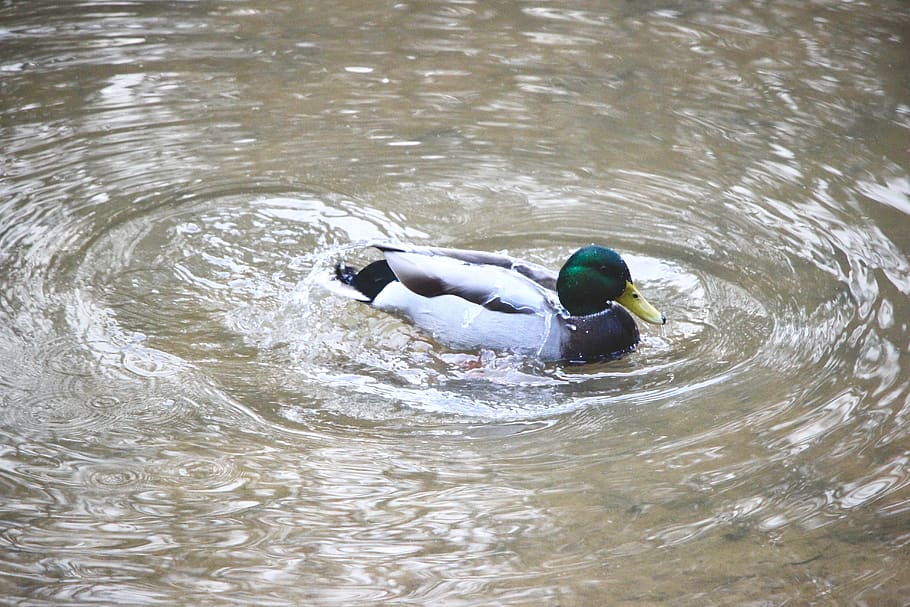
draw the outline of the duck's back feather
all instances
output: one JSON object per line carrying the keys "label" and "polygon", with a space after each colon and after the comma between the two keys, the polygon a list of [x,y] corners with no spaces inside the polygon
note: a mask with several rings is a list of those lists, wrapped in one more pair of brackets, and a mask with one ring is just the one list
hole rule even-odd
{"label": "duck's back feather", "polygon": [[534,314],[549,314],[554,312],[555,293],[549,291],[540,284],[524,275],[497,264],[487,264],[476,261],[468,261],[448,255],[386,250],[385,257],[392,271],[405,287],[427,299],[444,295],[453,295],[491,311],[507,313]]}
{"label": "duck's back feather", "polygon": [[372,246],[384,252],[407,252],[432,257],[444,257],[459,260],[466,263],[482,266],[495,266],[516,272],[538,284],[545,289],[555,291],[558,274],[549,268],[503,254],[463,249],[382,243],[373,243]]}

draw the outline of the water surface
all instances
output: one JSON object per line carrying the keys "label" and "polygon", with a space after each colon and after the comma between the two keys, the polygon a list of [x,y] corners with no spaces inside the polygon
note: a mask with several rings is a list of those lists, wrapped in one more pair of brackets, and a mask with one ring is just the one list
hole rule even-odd
{"label": "water surface", "polygon": [[[248,2],[6,3],[0,11],[0,595],[8,604],[380,605],[901,605],[909,594],[910,490],[910,10],[901,2],[511,2]],[[548,365],[502,353],[449,351],[400,321],[328,293],[321,284],[336,259],[370,257],[355,245],[374,238],[503,251],[555,267],[579,245],[596,240],[623,252],[641,289],[670,319],[664,327],[642,326],[642,346],[624,359],[591,365]]]}

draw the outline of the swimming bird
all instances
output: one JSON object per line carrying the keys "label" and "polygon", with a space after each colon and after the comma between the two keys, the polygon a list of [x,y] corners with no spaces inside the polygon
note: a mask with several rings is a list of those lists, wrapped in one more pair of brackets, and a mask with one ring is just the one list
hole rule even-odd
{"label": "swimming bird", "polygon": [[440,343],[457,350],[488,349],[531,355],[543,361],[587,362],[616,357],[633,350],[640,339],[638,327],[627,309],[649,323],[664,324],[667,318],[645,300],[634,285],[627,264],[615,250],[592,244],[579,249],[569,257],[558,273],[540,265],[498,253],[393,243],[368,243],[383,253],[383,257],[358,270],[342,262],[337,263],[331,289],[376,308],[403,316]]}

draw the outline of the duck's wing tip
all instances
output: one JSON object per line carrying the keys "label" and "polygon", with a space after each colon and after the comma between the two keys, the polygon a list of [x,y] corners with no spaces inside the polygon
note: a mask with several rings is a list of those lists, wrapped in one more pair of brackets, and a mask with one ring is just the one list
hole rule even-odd
{"label": "duck's wing tip", "polygon": [[354,287],[341,281],[334,273],[323,273],[318,276],[316,281],[321,287],[327,291],[337,295],[358,301],[370,303],[371,299]]}

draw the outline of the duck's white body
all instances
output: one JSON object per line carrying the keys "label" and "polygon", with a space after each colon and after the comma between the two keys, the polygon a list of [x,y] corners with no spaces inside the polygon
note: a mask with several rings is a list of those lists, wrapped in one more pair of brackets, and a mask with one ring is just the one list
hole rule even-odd
{"label": "duck's white body", "polygon": [[455,295],[446,294],[433,297],[425,297],[412,292],[400,282],[392,282],[373,301],[373,307],[407,317],[418,327],[436,340],[458,350],[470,350],[482,348],[497,350],[509,350],[551,361],[561,359],[560,346],[563,340],[564,326],[551,315],[534,313],[508,314],[492,311]]}

